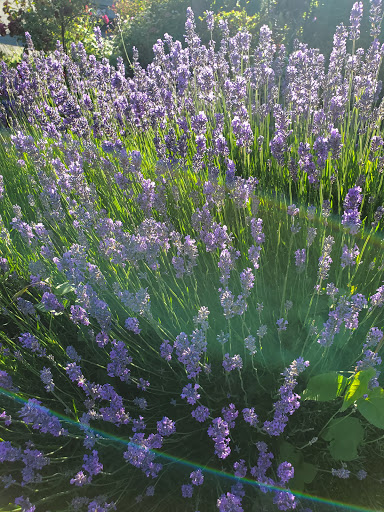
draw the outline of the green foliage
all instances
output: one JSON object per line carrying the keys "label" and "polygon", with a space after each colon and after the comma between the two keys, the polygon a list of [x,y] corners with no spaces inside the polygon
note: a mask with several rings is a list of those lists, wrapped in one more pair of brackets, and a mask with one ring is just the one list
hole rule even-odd
{"label": "green foliage", "polygon": [[342,406],[341,411],[345,411],[351,405],[365,394],[368,393],[368,384],[371,379],[375,376],[376,372],[374,368],[369,368],[368,370],[364,370],[357,373],[352,377],[345,394],[344,401]]}
{"label": "green foliage", "polygon": [[290,487],[298,491],[302,491],[306,484],[310,484],[314,479],[317,473],[318,469],[316,465],[304,461],[304,457],[301,451],[295,449],[293,445],[286,441],[283,441],[280,446],[280,462],[286,461],[291,463],[294,467],[294,478],[290,482]]}
{"label": "green foliage", "polygon": [[56,48],[56,42],[59,40],[67,53],[70,43],[81,41],[88,52],[97,53],[97,47],[93,30],[95,26],[104,24],[103,20],[92,9],[93,2],[88,0],[19,0],[15,6],[7,6],[6,12],[10,21],[9,28],[12,34],[25,41],[25,31],[30,34],[37,50],[51,51]]}
{"label": "green foliage", "polygon": [[[244,28],[252,34],[252,39],[253,43],[258,39],[258,35],[261,25],[263,24],[259,13],[252,16],[248,15],[245,9],[238,10],[226,11],[221,12],[215,17],[216,23],[216,27],[220,20],[227,20],[229,30],[231,35],[237,33],[240,28]],[[217,28],[214,33],[214,39],[219,40],[220,36],[220,32]]]}
{"label": "green foliage", "polygon": [[176,39],[184,42],[185,24],[187,7],[190,6],[190,0],[154,0],[135,15],[133,19],[125,19],[118,28],[115,39],[115,44],[114,57],[121,55],[127,61],[132,61],[133,57],[132,47],[136,47],[139,53],[139,61],[144,68],[153,60],[153,46],[159,38],[163,38],[164,34],[168,33]]}
{"label": "green foliage", "polygon": [[344,417],[332,420],[326,430],[322,435],[323,439],[330,442],[329,447],[329,451],[331,455],[335,460],[350,461],[356,459],[358,455],[358,448],[364,436],[364,429],[359,419],[351,417]]}
{"label": "green foliage", "polygon": [[384,391],[381,387],[377,387],[370,391],[368,395],[368,398],[364,399],[362,398],[357,401],[357,409],[364,417],[368,421],[373,425],[379,428],[384,429]]}
{"label": "green foliage", "polygon": [[347,378],[336,372],[331,372],[319,375],[318,375],[311,378],[308,383],[307,387],[302,394],[302,398],[305,400],[326,401],[333,400],[338,397],[341,396],[344,391],[347,384]]}
{"label": "green foliage", "polygon": [[4,61],[8,67],[16,67],[20,62],[22,57],[23,49],[17,46],[5,45],[0,44],[0,61]]}
{"label": "green foliage", "polygon": [[61,296],[71,292],[74,291],[74,287],[68,282],[65,282],[55,287],[55,294],[59,296]]}

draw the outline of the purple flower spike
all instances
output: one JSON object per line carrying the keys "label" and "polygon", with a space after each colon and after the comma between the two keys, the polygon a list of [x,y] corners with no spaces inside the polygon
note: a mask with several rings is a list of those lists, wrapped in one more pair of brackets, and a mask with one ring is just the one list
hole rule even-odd
{"label": "purple flower spike", "polygon": [[243,363],[242,359],[240,355],[236,355],[232,357],[229,356],[229,352],[224,355],[224,359],[222,365],[225,370],[225,371],[229,372],[236,369],[242,369],[243,365]]}
{"label": "purple flower spike", "polygon": [[204,480],[204,476],[201,470],[200,469],[192,472],[191,471],[190,477],[193,485],[199,486],[203,484]]}
{"label": "purple flower spike", "polygon": [[186,484],[181,486],[182,496],[185,498],[192,498],[193,494],[193,486],[189,484]]}
{"label": "purple flower spike", "polygon": [[207,407],[200,405],[191,413],[192,417],[194,417],[198,422],[202,423],[208,419],[210,411],[209,410]]}
{"label": "purple flower spike", "polygon": [[162,420],[157,422],[157,430],[160,435],[164,437],[167,437],[171,435],[176,432],[175,422],[164,416]]}
{"label": "purple flower spike", "polygon": [[139,334],[141,331],[141,329],[139,329],[139,322],[137,318],[131,317],[126,319],[125,324],[126,329],[132,331],[136,334]]}
{"label": "purple flower spike", "polygon": [[217,501],[217,506],[220,512],[245,512],[241,505],[241,498],[231,493],[227,492],[227,494],[222,494]]}
{"label": "purple flower spike", "polygon": [[200,397],[201,396],[197,391],[200,387],[200,385],[196,383],[192,388],[192,386],[191,382],[184,387],[182,391],[181,398],[185,399],[186,398],[188,403],[192,405],[194,405]]}

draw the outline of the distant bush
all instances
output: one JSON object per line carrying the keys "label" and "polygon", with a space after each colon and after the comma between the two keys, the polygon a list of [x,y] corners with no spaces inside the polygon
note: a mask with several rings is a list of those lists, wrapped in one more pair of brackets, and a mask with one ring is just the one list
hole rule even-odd
{"label": "distant bush", "polygon": [[45,0],[19,0],[16,5],[10,5],[7,0],[2,9],[8,16],[8,24],[4,26],[3,30],[25,42],[25,33],[28,32],[31,36],[37,50],[51,51],[55,50],[57,41],[61,42],[65,51],[69,52],[71,42],[82,42],[88,52],[97,53],[97,45],[94,33],[94,27],[104,27],[109,21],[107,17],[100,14],[93,6],[92,0]]}
{"label": "distant bush", "polygon": [[[219,20],[226,20],[231,35],[236,34],[240,28],[244,28],[252,35],[251,52],[257,43],[261,25],[267,25],[274,30],[274,37],[278,44],[287,43],[302,33],[304,23],[317,3],[311,0],[194,0],[118,0],[115,5],[114,10],[121,18],[122,22],[116,31],[115,46],[115,58],[121,54],[126,61],[132,61],[133,55],[132,46],[138,49],[140,63],[144,68],[153,58],[153,44],[166,33],[183,43],[185,30],[184,26],[186,9],[191,5],[195,12],[197,25],[199,30],[202,22],[201,14],[206,10],[213,11],[215,16],[215,29],[212,38],[218,43],[221,39],[221,33],[218,27]],[[202,37],[202,43],[207,44],[209,40],[207,31]]]}
{"label": "distant bush", "polygon": [[[133,58],[132,47],[138,48],[140,64],[145,67],[153,58],[152,46],[165,32],[184,43],[184,21],[186,8],[195,4],[204,10],[214,11],[215,28],[212,39],[219,44],[222,36],[218,26],[220,20],[226,20],[231,37],[244,27],[252,36],[250,51],[252,52],[258,42],[260,27],[266,25],[273,30],[275,44],[284,44],[288,52],[292,52],[295,38],[318,49],[327,59],[330,55],[336,26],[342,22],[348,27],[350,13],[354,0],[325,1],[321,3],[316,0],[204,0],[197,1],[189,0],[118,0],[115,4],[115,10],[120,16],[122,22],[115,35],[115,58],[121,54],[126,62]],[[365,16],[361,27],[360,46],[367,49],[371,42],[369,16]],[[370,6],[369,0],[363,0],[364,11],[368,13]],[[208,32],[201,37],[206,45],[209,40]],[[201,13],[195,11],[197,24],[203,20],[197,18]],[[383,40],[383,31],[378,39]]]}

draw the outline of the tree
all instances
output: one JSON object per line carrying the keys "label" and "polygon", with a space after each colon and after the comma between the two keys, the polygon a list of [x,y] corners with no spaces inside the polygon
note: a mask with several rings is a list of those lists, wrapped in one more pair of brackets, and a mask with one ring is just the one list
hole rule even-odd
{"label": "tree", "polygon": [[68,43],[71,39],[71,31],[81,18],[86,23],[88,18],[93,15],[91,7],[92,0],[16,0],[16,6],[9,5],[9,0],[6,0],[3,9],[8,16],[9,23],[8,28],[12,35],[24,38],[25,32],[29,32],[35,45],[36,49],[45,51],[54,50],[56,45],[56,41],[60,40],[66,52],[68,49]]}

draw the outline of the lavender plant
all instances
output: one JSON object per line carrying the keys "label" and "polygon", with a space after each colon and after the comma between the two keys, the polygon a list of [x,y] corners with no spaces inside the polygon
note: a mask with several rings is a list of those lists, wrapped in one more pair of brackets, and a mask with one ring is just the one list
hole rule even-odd
{"label": "lavender plant", "polygon": [[[333,49],[327,66],[320,52],[296,41],[294,53],[287,56],[283,45],[276,47],[271,30],[266,26],[261,27],[259,43],[250,55],[251,34],[243,30],[231,38],[225,21],[221,22],[222,39],[219,45],[212,40],[204,46],[195,30],[194,13],[188,8],[185,29],[185,47],[167,35],[155,44],[153,62],[142,70],[136,54],[132,64],[133,78],[126,78],[122,58],[114,69],[105,58],[100,61],[86,54],[82,44],[72,44],[71,56],[66,55],[59,43],[56,51],[48,56],[36,51],[28,34],[29,50],[16,70],[3,65],[0,76],[1,116],[3,124],[25,131],[32,123],[45,136],[59,140],[64,133],[111,148],[122,137],[136,142],[129,149],[139,149],[145,157],[176,160],[191,162],[196,170],[204,166],[215,173],[218,168],[224,171],[234,163],[238,173],[243,177],[256,176],[264,193],[274,190],[285,193],[290,201],[310,202],[319,206],[325,198],[330,200],[333,211],[342,212],[342,203],[349,188],[353,187],[358,179],[364,194],[363,212],[372,221],[375,210],[381,205],[383,165],[381,127],[382,120],[381,83],[378,79],[383,49],[378,37],[382,14],[382,2],[372,1],[369,15],[372,27],[372,43],[367,51],[357,47],[362,10],[362,3],[357,1],[352,10],[350,28],[341,25],[336,28]],[[207,27],[212,34],[212,16],[207,12]],[[99,55],[103,55],[103,41],[99,40]]]}
{"label": "lavender plant", "polygon": [[[302,48],[293,54],[282,80],[283,59],[272,61],[275,52],[267,27],[261,33],[259,71],[248,64],[248,34],[241,32],[231,41],[224,36],[219,52],[202,47],[194,30],[192,11],[187,10],[186,49],[164,36],[171,52],[166,55],[162,41],[154,48],[155,60],[145,71],[135,62],[135,78],[126,80],[121,62],[116,70],[74,47],[72,60],[58,50],[47,56],[31,51],[15,73],[3,67],[1,78],[8,104],[4,119],[13,126],[10,143],[0,148],[3,168],[0,184],[0,303],[2,324],[0,358],[0,472],[6,506],[14,505],[25,511],[192,510],[246,511],[264,506],[268,510],[309,510],[300,490],[318,492],[322,485],[350,480],[359,492],[381,479],[371,460],[372,447],[379,449],[384,420],[384,393],[380,383],[384,301],[382,243],[378,233],[384,209],[373,210],[369,186],[380,195],[382,176],[378,172],[382,140],[370,123],[374,98],[349,100],[359,75],[354,63],[342,77],[343,49],[330,60],[334,70],[322,84],[313,84],[313,77],[322,72],[322,60],[315,51]],[[334,95],[347,87],[339,117],[333,117]],[[353,38],[358,36],[358,5],[354,11]],[[280,193],[286,184],[294,201]],[[277,127],[269,131],[272,110]],[[333,183],[329,175],[337,165],[338,173]],[[360,170],[352,163],[365,156]],[[331,214],[334,205],[343,215]]]}

